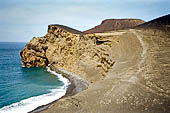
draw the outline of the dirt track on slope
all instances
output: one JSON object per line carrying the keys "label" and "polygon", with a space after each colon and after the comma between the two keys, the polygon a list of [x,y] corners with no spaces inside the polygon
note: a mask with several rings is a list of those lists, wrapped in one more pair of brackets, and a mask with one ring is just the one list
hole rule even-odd
{"label": "dirt track on slope", "polygon": [[[111,48],[113,52],[115,63],[109,71],[104,79],[90,84],[88,89],[73,96],[64,98],[51,105],[48,109],[41,112],[46,113],[107,113],[166,113],[170,112],[170,86],[169,82],[170,78],[170,40],[169,35],[163,32],[159,32],[151,30],[136,30],[133,29],[129,30],[125,30],[121,33],[109,34],[110,38],[115,41],[115,45]],[[103,35],[107,36],[106,34]]]}

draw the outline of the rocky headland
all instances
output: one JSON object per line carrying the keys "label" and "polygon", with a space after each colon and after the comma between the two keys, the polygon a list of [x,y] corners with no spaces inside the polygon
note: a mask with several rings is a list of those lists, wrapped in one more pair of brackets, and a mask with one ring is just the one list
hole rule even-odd
{"label": "rocky headland", "polygon": [[68,113],[168,113],[170,110],[170,58],[170,35],[169,31],[170,15],[165,16],[143,24],[132,29],[127,29],[115,31],[111,31],[106,33],[99,33],[87,34],[62,25],[48,25],[48,33],[43,37],[33,38],[21,52],[22,60],[22,65],[25,67],[36,67],[51,66],[52,69],[62,74],[71,80],[75,86],[78,86],[77,89],[73,95],[65,97],[53,103],[46,110],[40,111],[44,113],[55,113],[59,112]]}

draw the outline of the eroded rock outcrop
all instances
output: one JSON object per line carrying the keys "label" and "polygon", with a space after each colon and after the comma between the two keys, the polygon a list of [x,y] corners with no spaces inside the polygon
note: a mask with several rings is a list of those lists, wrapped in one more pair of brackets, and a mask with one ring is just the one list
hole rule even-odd
{"label": "eroded rock outcrop", "polygon": [[[109,37],[103,38],[101,36],[97,36],[94,34],[86,34],[86,35],[79,31],[69,28],[65,26],[57,25],[49,25],[48,29],[48,33],[43,37],[33,38],[26,46],[26,48],[21,51],[22,61],[22,65],[25,67],[42,67],[46,66],[49,64],[55,65],[54,66],[59,69],[63,69],[79,74],[83,76],[87,76],[84,78],[89,78],[89,80],[94,81],[95,81],[103,77],[113,65],[114,64],[111,48],[113,46],[114,42]],[[94,70],[92,74],[90,70]]]}
{"label": "eroded rock outcrop", "polygon": [[[41,41],[43,40],[34,37],[28,44],[27,42],[26,48],[23,49],[20,54],[21,54],[22,60],[22,66],[25,67],[42,67],[48,65],[48,59],[46,57],[46,50],[48,47],[44,45],[40,44],[42,43]],[[45,41],[44,39],[43,41]]]}
{"label": "eroded rock outcrop", "polygon": [[107,19],[103,21],[102,22],[100,25],[96,26],[95,27],[88,30],[84,31],[84,33],[101,33],[111,31],[120,30],[134,27],[141,24],[145,23],[146,22],[140,19]]}

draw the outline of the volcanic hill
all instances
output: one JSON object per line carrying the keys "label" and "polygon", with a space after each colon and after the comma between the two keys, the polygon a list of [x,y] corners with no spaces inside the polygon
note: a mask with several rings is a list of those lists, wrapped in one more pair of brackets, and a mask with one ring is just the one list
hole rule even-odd
{"label": "volcanic hill", "polygon": [[96,26],[95,27],[88,30],[84,31],[84,33],[99,33],[111,31],[120,30],[131,28],[144,23],[146,22],[140,19],[107,19],[103,21],[102,22],[100,25]]}

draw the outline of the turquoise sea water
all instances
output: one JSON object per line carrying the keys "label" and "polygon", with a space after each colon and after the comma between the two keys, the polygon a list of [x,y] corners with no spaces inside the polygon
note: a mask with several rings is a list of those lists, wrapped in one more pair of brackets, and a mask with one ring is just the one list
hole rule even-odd
{"label": "turquoise sea water", "polygon": [[26,43],[14,43],[0,42],[0,113],[22,113],[30,111],[41,105],[47,104],[59,98],[65,94],[68,81],[60,75],[58,75],[54,72],[51,71],[47,68],[25,68],[21,67],[21,63],[20,50],[24,48]]}

